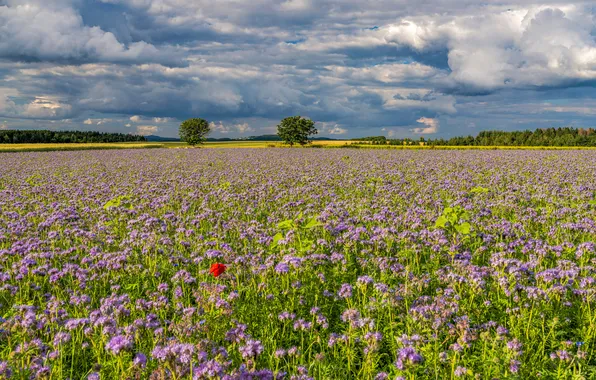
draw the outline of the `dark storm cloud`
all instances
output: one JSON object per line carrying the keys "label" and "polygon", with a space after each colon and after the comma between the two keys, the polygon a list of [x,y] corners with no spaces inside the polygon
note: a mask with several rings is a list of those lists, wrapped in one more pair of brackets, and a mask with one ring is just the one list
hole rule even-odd
{"label": "dark storm cloud", "polygon": [[520,1],[516,3],[460,1],[417,2],[381,0],[369,3],[353,0],[218,0],[0,0],[0,115],[3,126],[30,127],[33,120],[41,127],[58,125],[128,132],[154,131],[171,136],[180,120],[197,115],[215,121],[215,133],[228,136],[269,133],[281,117],[297,113],[318,120],[322,134],[337,136],[426,134],[443,135],[476,133],[480,128],[529,128],[564,125],[593,126],[596,117],[592,111],[596,82],[596,28],[593,3],[588,2]]}

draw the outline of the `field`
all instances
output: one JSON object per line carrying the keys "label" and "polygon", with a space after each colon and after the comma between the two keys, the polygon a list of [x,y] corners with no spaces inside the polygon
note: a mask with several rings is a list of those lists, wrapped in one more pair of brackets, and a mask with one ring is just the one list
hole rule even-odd
{"label": "field", "polygon": [[[596,155],[595,151],[303,149],[140,149],[109,151],[0,153],[0,378],[89,379],[455,379],[596,379],[596,299]],[[227,266],[220,276],[209,273],[214,263]]]}
{"label": "field", "polygon": [[[0,152],[24,152],[47,151],[100,150],[123,149],[158,148],[168,148],[183,149],[190,148],[185,142],[127,142],[125,143],[99,143],[75,144],[0,144]],[[324,140],[322,141],[315,141],[306,148],[340,148],[381,149],[406,150],[594,150],[594,147],[550,147],[534,146],[530,147],[506,146],[455,146],[385,145],[359,144],[356,142],[344,140]],[[281,142],[269,141],[225,141],[223,142],[208,142],[201,146],[194,149],[205,148],[291,148]],[[293,149],[299,149],[299,146],[294,146]]]}
{"label": "field", "polygon": [[99,150],[122,149],[136,149],[159,148],[164,147],[164,145],[160,143],[148,143],[127,142],[125,143],[71,143],[65,144],[59,143],[19,144],[0,144],[0,152],[23,152],[46,151],[59,151],[82,150]]}

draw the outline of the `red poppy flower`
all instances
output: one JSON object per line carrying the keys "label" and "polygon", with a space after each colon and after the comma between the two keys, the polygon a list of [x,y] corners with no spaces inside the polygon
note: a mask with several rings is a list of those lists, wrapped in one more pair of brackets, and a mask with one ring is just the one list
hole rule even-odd
{"label": "red poppy flower", "polygon": [[210,269],[210,273],[212,273],[214,277],[218,277],[220,275],[225,272],[226,268],[227,267],[223,264],[219,263],[215,263],[213,264],[212,264]]}

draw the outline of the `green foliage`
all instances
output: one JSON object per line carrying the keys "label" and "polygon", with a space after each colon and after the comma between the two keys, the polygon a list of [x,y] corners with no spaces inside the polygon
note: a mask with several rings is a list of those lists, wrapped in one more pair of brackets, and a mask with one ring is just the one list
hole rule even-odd
{"label": "green foliage", "polygon": [[304,219],[302,213],[300,213],[295,220],[291,219],[285,220],[277,224],[278,229],[282,230],[282,232],[278,232],[273,238],[272,248],[278,247],[278,242],[284,238],[283,231],[294,231],[297,237],[297,244],[294,248],[299,252],[304,252],[308,250],[313,243],[314,240],[307,238],[308,232],[324,225],[317,220],[318,216],[314,216],[308,219]]}
{"label": "green foliage", "polygon": [[469,219],[469,213],[460,206],[456,206],[454,207],[449,207],[445,208],[441,216],[437,219],[435,223],[435,227],[444,229],[448,231],[455,231],[463,235],[470,235],[471,231],[471,227],[470,223],[463,221]]}
{"label": "green foliage", "polygon": [[484,194],[488,193],[489,190],[490,189],[479,186],[477,186],[471,189],[471,193],[476,194]]}
{"label": "green foliage", "polygon": [[31,186],[35,186],[39,184],[42,178],[42,176],[38,173],[36,173],[26,178],[25,182]]}
{"label": "green foliage", "polygon": [[117,207],[121,207],[129,209],[133,208],[129,197],[127,196],[119,196],[110,200],[104,204],[103,209],[105,210],[109,210],[110,208]]}
{"label": "green foliage", "polygon": [[318,133],[314,126],[316,124],[312,120],[299,116],[294,116],[283,119],[277,127],[279,137],[286,143],[292,146],[296,144],[304,145],[309,143],[308,138],[310,136]]}
{"label": "green foliage", "polygon": [[0,144],[19,144],[52,143],[101,143],[124,142],[143,142],[148,140],[143,136],[130,134],[114,133],[107,133],[91,131],[60,131],[38,130],[0,130]]}
{"label": "green foliage", "polygon": [[363,141],[368,142],[374,145],[386,145],[388,140],[387,139],[385,136],[372,136],[368,137],[365,137],[357,140],[359,141]]}
{"label": "green foliage", "polygon": [[210,129],[208,121],[204,119],[198,118],[193,118],[185,121],[181,123],[179,130],[179,134],[182,141],[187,143],[192,146],[203,144],[206,140],[206,136],[210,133]]}
{"label": "green foliage", "polygon": [[[470,136],[459,136],[448,139],[435,139],[421,140],[425,145],[438,146],[579,146],[592,147],[596,146],[596,134],[593,128],[586,129],[565,127],[566,128],[550,128],[538,129],[534,131],[482,131],[476,137]],[[373,136],[371,137],[358,138],[353,140],[370,144],[411,145],[416,142],[410,138],[385,140],[384,136]]]}

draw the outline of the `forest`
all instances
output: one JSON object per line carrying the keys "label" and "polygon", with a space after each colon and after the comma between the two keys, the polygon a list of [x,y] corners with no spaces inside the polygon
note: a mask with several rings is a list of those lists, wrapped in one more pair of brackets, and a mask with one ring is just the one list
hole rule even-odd
{"label": "forest", "polygon": [[147,140],[144,136],[138,135],[119,133],[108,133],[93,131],[61,131],[39,130],[0,130],[0,144],[44,143],[103,143],[126,142],[142,142]]}
{"label": "forest", "polygon": [[356,139],[355,140],[377,145],[404,145],[422,143],[425,145],[446,146],[596,146],[596,134],[594,128],[577,128],[566,127],[562,128],[552,128],[538,129],[534,131],[482,131],[476,137],[472,136],[460,136],[447,139],[425,139],[423,136],[416,140],[408,138],[400,139],[388,139],[383,136],[374,136]]}

